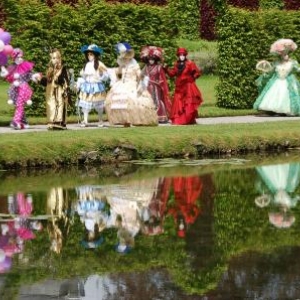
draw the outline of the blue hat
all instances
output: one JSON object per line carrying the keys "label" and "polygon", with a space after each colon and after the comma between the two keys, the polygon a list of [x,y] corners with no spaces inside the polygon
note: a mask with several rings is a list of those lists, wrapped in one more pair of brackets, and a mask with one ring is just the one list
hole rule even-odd
{"label": "blue hat", "polygon": [[128,245],[120,245],[119,242],[116,246],[115,244],[115,248],[114,246],[116,252],[123,254],[128,254],[130,251],[131,253],[132,247]]}
{"label": "blue hat", "polygon": [[99,247],[104,241],[104,237],[102,235],[98,240],[92,241],[90,241],[82,240],[81,243],[82,246],[87,249],[94,249]]}
{"label": "blue hat", "polygon": [[92,52],[99,55],[102,55],[104,51],[102,51],[104,50],[95,44],[90,44],[92,45],[85,45],[81,47],[81,52],[84,53],[88,52]]}
{"label": "blue hat", "polygon": [[118,55],[119,53],[120,57],[129,58],[133,58],[134,56],[134,51],[130,45],[126,42],[120,42],[115,45],[115,49]]}

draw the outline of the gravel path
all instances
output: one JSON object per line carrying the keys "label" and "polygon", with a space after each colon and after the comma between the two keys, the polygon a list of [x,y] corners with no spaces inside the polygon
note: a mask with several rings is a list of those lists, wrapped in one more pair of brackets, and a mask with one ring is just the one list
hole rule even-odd
{"label": "gravel path", "polygon": [[[273,116],[267,116],[251,115],[246,116],[223,117],[207,118],[201,118],[197,119],[197,124],[202,125],[228,124],[229,123],[260,123],[265,122],[288,121],[299,121],[300,117],[295,117]],[[21,133],[36,132],[40,132],[47,131],[47,125],[32,125],[29,129],[19,130],[15,130],[9,127],[0,127],[0,134],[11,133]],[[89,127],[82,128],[77,124],[67,124],[68,130],[93,130],[97,129],[98,130],[102,130],[109,129],[109,124],[106,122],[102,128],[97,127],[97,123],[91,123]],[[161,124],[158,126],[172,126],[169,124]]]}

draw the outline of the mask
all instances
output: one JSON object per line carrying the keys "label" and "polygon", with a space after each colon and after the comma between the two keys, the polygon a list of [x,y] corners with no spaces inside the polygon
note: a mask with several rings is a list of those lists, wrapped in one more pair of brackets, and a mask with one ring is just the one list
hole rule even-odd
{"label": "mask", "polygon": [[187,58],[185,56],[181,54],[180,56],[179,54],[179,60],[182,61],[183,61]]}
{"label": "mask", "polygon": [[153,59],[150,59],[149,62],[149,64],[153,65],[155,62]]}
{"label": "mask", "polygon": [[89,61],[93,61],[94,59],[94,54],[92,53],[88,53],[88,59]]}
{"label": "mask", "polygon": [[15,60],[15,64],[19,65],[20,64],[23,62],[23,58],[21,57],[17,57]]}

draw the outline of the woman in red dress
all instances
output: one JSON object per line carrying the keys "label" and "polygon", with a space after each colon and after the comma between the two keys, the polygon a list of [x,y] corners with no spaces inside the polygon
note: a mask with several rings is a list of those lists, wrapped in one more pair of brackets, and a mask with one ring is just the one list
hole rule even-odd
{"label": "woman in red dress", "polygon": [[154,46],[144,46],[141,51],[141,59],[145,64],[145,65],[142,71],[143,76],[147,77],[149,80],[147,89],[151,95],[157,110],[158,118],[158,123],[167,123],[169,119],[171,111],[172,104],[169,95],[169,91],[168,84],[164,69],[161,64],[163,60],[163,51],[161,48]]}
{"label": "woman in red dress", "polygon": [[176,54],[178,59],[175,63],[173,68],[169,68],[165,65],[165,70],[167,74],[171,77],[176,77],[175,84],[175,89],[170,119],[174,125],[183,125],[196,124],[196,119],[198,116],[198,107],[202,104],[203,100],[201,93],[197,86],[195,82],[197,78],[201,77],[202,72],[193,61],[187,59],[188,51],[184,48],[178,48]]}

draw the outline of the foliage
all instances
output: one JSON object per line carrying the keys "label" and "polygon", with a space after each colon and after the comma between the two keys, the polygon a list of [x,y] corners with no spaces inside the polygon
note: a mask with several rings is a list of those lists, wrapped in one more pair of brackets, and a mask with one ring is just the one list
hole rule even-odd
{"label": "foliage", "polygon": [[284,8],[288,10],[300,10],[300,1],[296,0],[283,0],[284,4]]}
{"label": "foliage", "polygon": [[[91,0],[88,7],[84,1],[79,1],[75,8],[69,5],[58,2],[51,8],[37,0],[4,0],[7,16],[6,28],[12,34],[12,46],[20,47],[25,51],[26,59],[35,62],[35,71],[45,72],[49,59],[49,50],[56,47],[62,51],[65,64],[70,68],[74,69],[76,78],[84,63],[84,57],[80,51],[81,45],[95,43],[104,49],[103,62],[108,66],[115,66],[116,54],[113,46],[118,42],[127,40],[136,51],[136,58],[139,59],[139,50],[142,46],[151,44],[164,48],[166,62],[172,62],[175,51],[175,43],[173,39],[176,35],[177,28],[167,10],[157,7],[146,5],[122,4],[109,4],[104,1]],[[28,111],[32,115],[45,115],[44,91],[41,87],[34,85],[33,107]],[[48,29],[51,23],[51,30]]]}
{"label": "foliage", "polygon": [[[299,40],[298,33],[300,29],[299,19],[300,13],[296,11],[262,10],[258,12],[254,12],[233,8],[229,8],[220,20],[218,26],[219,31],[218,50],[219,56],[218,67],[219,83],[217,87],[217,106],[229,108],[251,108],[258,94],[255,81],[259,74],[255,69],[255,65],[259,60],[264,59],[272,60],[275,58],[269,55],[269,51],[270,45],[280,37],[287,37],[292,39],[299,45]],[[297,52],[295,55],[297,59]]]}
{"label": "foliage", "polygon": [[199,1],[195,0],[188,1],[184,0],[169,0],[168,8],[170,11],[172,22],[172,26],[176,25],[178,30],[178,37],[186,39],[194,40],[199,38],[199,26],[200,28],[199,19]]}
{"label": "foliage", "polygon": [[284,8],[284,4],[283,0],[260,0],[259,2],[261,10],[262,9],[282,9]]}
{"label": "foliage", "polygon": [[210,0],[201,0],[200,3],[200,34],[201,38],[208,40],[215,40],[216,38],[215,25],[217,16],[216,11],[212,5],[209,1]]}

